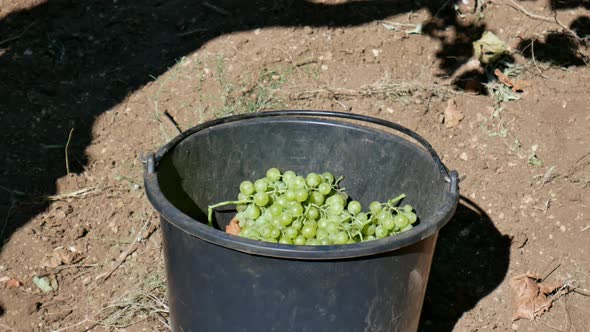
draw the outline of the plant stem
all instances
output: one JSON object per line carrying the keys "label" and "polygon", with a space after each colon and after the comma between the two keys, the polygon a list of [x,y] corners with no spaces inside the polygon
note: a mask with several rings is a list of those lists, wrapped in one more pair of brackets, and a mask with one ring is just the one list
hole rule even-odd
{"label": "plant stem", "polygon": [[217,208],[218,207],[230,205],[247,204],[253,202],[250,200],[241,200],[236,201],[227,201],[208,206],[208,222],[209,226],[212,226],[212,219],[213,209]]}
{"label": "plant stem", "polygon": [[393,199],[388,201],[387,204],[388,205],[393,208],[395,204],[396,204],[407,196],[403,193]]}

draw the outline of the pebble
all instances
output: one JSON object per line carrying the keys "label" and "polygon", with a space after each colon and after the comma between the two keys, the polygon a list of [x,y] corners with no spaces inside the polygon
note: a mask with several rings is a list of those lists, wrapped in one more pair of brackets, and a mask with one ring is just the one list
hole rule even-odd
{"label": "pebble", "polygon": [[465,161],[469,160],[468,159],[468,157],[466,153],[464,152],[462,152],[460,156],[460,160],[461,159]]}
{"label": "pebble", "polygon": [[255,29],[254,32],[255,35],[259,35],[261,33],[261,29],[259,28],[257,29]]}
{"label": "pebble", "polygon": [[321,69],[322,71],[326,71],[328,68],[328,66],[324,64],[325,65],[321,65]]}

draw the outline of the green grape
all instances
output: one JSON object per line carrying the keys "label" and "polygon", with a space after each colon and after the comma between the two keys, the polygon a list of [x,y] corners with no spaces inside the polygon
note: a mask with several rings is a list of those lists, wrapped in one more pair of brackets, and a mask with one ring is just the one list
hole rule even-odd
{"label": "green grape", "polygon": [[370,236],[375,234],[376,225],[374,224],[368,224],[363,227],[363,234],[367,236]]}
{"label": "green grape", "polygon": [[320,239],[320,245],[329,245],[331,244],[329,239],[328,237],[324,237]]}
{"label": "green grape", "polygon": [[308,239],[315,237],[317,228],[315,226],[305,224],[301,230],[301,235]]}
{"label": "green grape", "polygon": [[262,241],[273,243],[278,243],[278,240],[277,239],[269,238],[263,238]]}
{"label": "green grape", "polygon": [[249,196],[244,194],[241,192],[240,192],[237,197],[239,201],[243,201],[248,199]]}
{"label": "green grape", "polygon": [[371,235],[367,237],[366,240],[367,241],[377,240],[375,239],[377,238],[373,235]]}
{"label": "green grape", "polygon": [[288,185],[287,186],[295,179],[296,175],[293,171],[287,170],[289,171],[284,172],[282,178],[284,183]]}
{"label": "green grape", "polygon": [[274,217],[276,218],[272,218],[270,223],[276,228],[279,229],[279,230],[284,228],[285,227],[281,222],[280,218],[278,217]]}
{"label": "green grape", "polygon": [[295,245],[305,245],[306,241],[306,238],[302,235],[298,235],[293,241]]}
{"label": "green grape", "polygon": [[293,242],[291,238],[287,237],[284,237],[284,236],[280,238],[278,243],[283,244],[293,244]]}
{"label": "green grape", "polygon": [[326,204],[329,205],[338,204],[344,206],[345,202],[342,196],[337,194],[331,196],[326,199]]}
{"label": "green grape", "polygon": [[348,234],[345,232],[338,232],[336,235],[335,240],[335,244],[346,244],[349,239]]}
{"label": "green grape", "polygon": [[388,232],[382,225],[380,225],[376,227],[375,232],[375,236],[378,238],[384,238],[387,236]]}
{"label": "green grape", "polygon": [[331,192],[332,188],[330,184],[323,182],[318,187],[318,191],[323,195],[327,195]]}
{"label": "green grape", "polygon": [[401,229],[400,228],[400,232],[404,232],[409,230],[413,228],[414,227],[410,224],[407,225],[407,226]]}
{"label": "green grape", "polygon": [[327,238],[329,237],[329,233],[324,229],[322,228],[318,228],[316,231],[316,238],[321,240],[322,239]]}
{"label": "green grape", "polygon": [[250,203],[244,212],[246,217],[253,220],[258,218],[260,215],[260,209],[255,205]]}
{"label": "green grape", "polygon": [[348,223],[351,219],[352,216],[348,213],[345,211],[343,211],[340,215],[340,222],[343,223]]}
{"label": "green grape", "polygon": [[393,219],[392,218],[388,218],[388,219],[383,220],[381,224],[384,227],[389,231],[393,230],[395,226],[395,223]]}
{"label": "green grape", "polygon": [[291,226],[298,230],[300,230],[302,228],[303,224],[300,220],[296,220],[292,222]]}
{"label": "green grape", "polygon": [[349,197],[348,194],[347,194],[344,192],[339,192],[338,195],[341,196],[342,200],[343,200],[343,204],[345,204]]}
{"label": "green grape", "polygon": [[285,231],[285,236],[288,238],[292,239],[296,238],[299,234],[299,230],[293,227],[288,227]]}
{"label": "green grape", "polygon": [[325,182],[331,185],[333,183],[334,183],[335,178],[334,178],[333,174],[329,172],[326,172],[322,174],[323,179],[324,177]]}
{"label": "green grape", "polygon": [[312,203],[318,205],[322,205],[324,202],[325,198],[323,194],[319,192],[315,191],[311,193],[310,199]]}
{"label": "green grape", "polygon": [[263,226],[259,226],[258,230],[263,238],[269,238],[273,229],[271,225],[261,225]]}
{"label": "green grape", "polygon": [[290,206],[289,207],[287,211],[288,211],[291,216],[296,217],[303,215],[304,210],[302,206],[300,206],[302,205],[297,203]]}
{"label": "green grape", "polygon": [[318,240],[314,238],[311,238],[307,240],[305,244],[307,245],[311,245],[316,246],[321,244],[322,243]]}
{"label": "green grape", "polygon": [[284,208],[288,207],[289,203],[289,200],[284,196],[280,196],[276,199],[275,203]]}
{"label": "green grape", "polygon": [[409,213],[413,211],[413,207],[411,205],[407,204],[402,207],[403,212]]}
{"label": "green grape", "polygon": [[410,224],[414,224],[417,220],[417,215],[412,212],[404,212],[403,214],[407,217],[410,223]]}
{"label": "green grape", "polygon": [[296,200],[299,202],[303,202],[307,200],[308,196],[308,191],[303,188],[299,188],[301,189],[297,189],[295,193],[296,197]]}
{"label": "green grape", "polygon": [[272,182],[278,181],[281,177],[281,173],[279,169],[277,168],[269,168],[266,173],[266,177]]}
{"label": "green grape", "polygon": [[296,201],[297,195],[295,190],[290,189],[288,190],[287,190],[285,194],[285,198],[289,201]]}
{"label": "green grape", "polygon": [[355,239],[350,238],[349,239],[346,243],[347,244],[353,244],[357,242],[358,241],[353,240]]}
{"label": "green grape", "polygon": [[349,201],[347,208],[347,209],[352,215],[356,215],[361,212],[362,207],[360,203],[360,202],[354,200],[350,202]]}
{"label": "green grape", "polygon": [[339,227],[338,224],[331,222],[325,227],[325,228],[328,233],[331,234],[335,234],[339,231]]}
{"label": "green grape", "polygon": [[292,183],[292,187],[295,189],[300,189],[304,188],[306,183],[305,179],[301,176],[297,176],[293,181]]}
{"label": "green grape", "polygon": [[381,203],[377,201],[372,201],[374,202],[371,202],[369,207],[370,211],[373,215],[377,215],[382,209],[382,205]]}
{"label": "green grape", "polygon": [[316,220],[319,216],[319,212],[317,208],[313,207],[312,207],[308,210],[307,214],[307,218],[311,220]]}
{"label": "green grape", "polygon": [[269,212],[272,216],[276,217],[281,215],[282,213],[282,207],[276,203],[273,203],[268,209]]}
{"label": "green grape", "polygon": [[327,211],[326,211],[328,215],[340,215],[344,209],[343,205],[341,204],[335,203],[330,205],[329,204]]}
{"label": "green grape", "polygon": [[284,182],[280,181],[277,182],[276,181],[274,185],[279,192],[283,192],[287,190],[287,186]]}
{"label": "green grape", "polygon": [[399,213],[401,214],[396,215],[393,220],[394,220],[395,224],[398,227],[396,228],[402,229],[407,226],[410,222],[408,218],[403,214]]}
{"label": "green grape", "polygon": [[360,212],[362,213],[359,213],[355,216],[356,220],[357,220],[363,224],[367,223],[368,221],[368,217],[366,213]]}
{"label": "green grape", "polygon": [[388,210],[383,210],[377,214],[377,218],[379,221],[383,221],[387,219],[391,219],[393,218],[392,213]]}
{"label": "green grape", "polygon": [[278,239],[281,234],[280,230],[276,228],[273,228],[270,234],[270,238],[277,239]]}
{"label": "green grape", "polygon": [[250,195],[254,193],[254,185],[249,181],[242,181],[240,185],[240,192],[244,194],[245,195]]}
{"label": "green grape", "polygon": [[318,221],[318,228],[321,229],[326,229],[329,223],[328,219],[322,218]]}
{"label": "green grape", "polygon": [[239,234],[239,236],[240,236],[251,239],[257,240],[261,237],[259,232],[254,229],[250,228],[243,228]]}
{"label": "green grape", "polygon": [[282,226],[287,226],[291,224],[292,223],[292,219],[291,215],[284,213],[277,218]]}
{"label": "green grape", "polygon": [[262,192],[257,192],[254,196],[254,203],[258,206],[262,207],[267,205],[269,203],[270,199],[270,198],[266,193]]}
{"label": "green grape", "polygon": [[317,173],[309,173],[306,178],[306,183],[308,186],[313,188],[314,187],[318,186],[321,182],[322,179],[321,178]]}
{"label": "green grape", "polygon": [[236,207],[237,212],[242,212],[246,210],[247,206],[246,204],[237,204]]}
{"label": "green grape", "polygon": [[267,181],[264,179],[259,179],[254,182],[254,188],[257,193],[263,193],[267,191],[268,185]]}

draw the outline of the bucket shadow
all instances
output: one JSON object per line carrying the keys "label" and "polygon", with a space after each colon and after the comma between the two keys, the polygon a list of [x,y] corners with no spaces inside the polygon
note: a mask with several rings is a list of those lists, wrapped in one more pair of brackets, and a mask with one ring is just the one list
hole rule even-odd
{"label": "bucket shadow", "polygon": [[509,236],[501,234],[495,227],[489,216],[473,202],[462,196],[454,216],[451,220],[440,232],[436,250],[434,256],[422,313],[419,331],[451,331],[461,316],[466,312],[470,310],[484,297],[496,289],[503,280],[508,271],[511,240]]}

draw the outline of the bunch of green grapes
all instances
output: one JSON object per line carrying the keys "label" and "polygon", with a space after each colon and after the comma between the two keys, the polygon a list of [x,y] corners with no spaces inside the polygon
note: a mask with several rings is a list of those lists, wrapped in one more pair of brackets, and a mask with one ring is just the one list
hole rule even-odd
{"label": "bunch of green grapes", "polygon": [[323,245],[348,244],[384,238],[411,229],[417,220],[416,216],[411,205],[395,206],[407,195],[403,194],[385,203],[375,202],[370,203],[368,212],[362,212],[361,202],[350,200],[344,189],[338,185],[342,177],[335,179],[332,173],[309,173],[305,178],[289,170],[282,173],[276,168],[271,168],[266,172],[266,176],[255,181],[243,181],[240,185],[237,200],[224,202],[209,206],[209,222],[211,222],[213,208],[234,203],[238,212],[236,216],[240,230],[239,236],[252,239],[284,244],[307,245]]}

